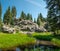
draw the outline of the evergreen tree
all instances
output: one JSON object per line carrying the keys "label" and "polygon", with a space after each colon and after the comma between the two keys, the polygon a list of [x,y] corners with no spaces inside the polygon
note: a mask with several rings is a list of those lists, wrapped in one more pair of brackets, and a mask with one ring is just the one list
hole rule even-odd
{"label": "evergreen tree", "polygon": [[27,19],[28,20],[32,20],[32,15],[28,13],[27,16],[26,20]]}
{"label": "evergreen tree", "polygon": [[2,20],[2,6],[0,2],[0,30],[1,32]]}
{"label": "evergreen tree", "polygon": [[8,8],[4,15],[3,22],[6,24],[11,24],[12,16],[11,17],[10,7],[8,7]]}
{"label": "evergreen tree", "polygon": [[2,20],[2,7],[0,2],[0,24]]}
{"label": "evergreen tree", "polygon": [[22,10],[20,18],[22,19],[26,19],[26,15]]}
{"label": "evergreen tree", "polygon": [[44,21],[42,14],[40,14],[42,13],[38,14],[37,23],[39,26],[43,23],[41,22],[45,22]]}
{"label": "evergreen tree", "polygon": [[47,20],[50,26],[52,31],[54,32],[56,29],[56,24],[58,19],[57,18],[54,13],[53,18],[52,17],[51,13],[52,15],[52,11],[48,11]]}
{"label": "evergreen tree", "polygon": [[34,19],[34,23],[37,23],[35,17]]}
{"label": "evergreen tree", "polygon": [[32,18],[32,15],[30,15],[30,20],[34,20]]}
{"label": "evergreen tree", "polygon": [[40,16],[38,14],[37,23],[40,27],[40,23],[41,19],[40,21]]}
{"label": "evergreen tree", "polygon": [[[59,29],[60,29],[60,25],[59,27],[60,23],[60,0],[45,0],[47,5],[48,11],[48,16],[47,16],[49,24],[51,27],[51,28],[54,32]],[[59,24],[59,25],[58,26],[58,24]]]}
{"label": "evergreen tree", "polygon": [[12,20],[11,24],[14,24],[14,20],[16,17],[17,12],[16,11],[16,7],[14,6],[13,5],[11,13],[12,15]]}
{"label": "evergreen tree", "polygon": [[41,21],[43,22],[43,20],[44,22],[43,17],[41,13],[40,14],[39,16]]}
{"label": "evergreen tree", "polygon": [[16,17],[17,12],[16,11],[16,7],[14,6],[13,5],[12,9],[11,13],[12,11],[12,16],[13,18]]}

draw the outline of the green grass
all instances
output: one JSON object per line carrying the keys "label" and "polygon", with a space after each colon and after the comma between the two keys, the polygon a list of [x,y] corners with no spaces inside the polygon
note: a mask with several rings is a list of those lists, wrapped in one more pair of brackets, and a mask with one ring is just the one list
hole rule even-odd
{"label": "green grass", "polygon": [[60,48],[60,39],[55,38],[54,37],[51,41],[55,44],[59,46]]}
{"label": "green grass", "polygon": [[40,33],[36,33],[36,32],[31,35],[34,37],[29,37],[25,34],[19,33],[13,34],[9,34],[0,32],[0,48],[6,48],[15,47],[20,45],[21,46],[29,44],[34,44],[36,39],[35,38],[42,40],[45,40],[50,41],[60,46],[60,39],[56,38],[49,32]]}
{"label": "green grass", "polygon": [[41,40],[45,40],[50,41],[53,37],[53,35],[49,32],[44,32],[42,33],[33,33],[33,37],[35,37],[37,39]]}
{"label": "green grass", "polygon": [[37,39],[42,40],[50,41],[58,46],[60,46],[60,36],[55,36],[49,32],[44,32],[42,33],[33,33],[33,35],[31,35]]}
{"label": "green grass", "polygon": [[0,48],[7,48],[14,47],[20,45],[26,45],[28,43],[34,43],[35,41],[35,39],[27,36],[28,35],[23,34],[19,33],[21,34],[16,33],[18,34],[12,34],[0,33]]}
{"label": "green grass", "polygon": [[33,36],[38,35],[44,35],[49,36],[47,35],[52,35],[51,32],[45,32],[39,33],[35,32],[34,31]]}

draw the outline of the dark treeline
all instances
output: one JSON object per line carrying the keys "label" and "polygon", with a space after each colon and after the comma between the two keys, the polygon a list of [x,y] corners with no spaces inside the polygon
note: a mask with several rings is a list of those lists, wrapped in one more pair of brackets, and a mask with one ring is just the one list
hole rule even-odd
{"label": "dark treeline", "polygon": [[[2,20],[2,6],[0,2],[0,22],[3,22],[5,24],[15,25],[14,24],[14,19],[18,17],[15,16],[17,15],[17,11],[15,6],[11,6],[13,7],[11,9],[10,6],[8,7],[3,16],[3,21]],[[31,14],[29,13],[25,14],[27,13],[24,13],[24,11],[22,11],[20,17],[19,15],[19,19],[30,20],[32,20],[33,22],[33,18]],[[38,24],[40,27],[40,23],[41,21],[44,22],[45,20],[46,19],[42,16],[41,12],[39,15],[38,13],[38,18],[36,19],[34,18],[34,22]]]}

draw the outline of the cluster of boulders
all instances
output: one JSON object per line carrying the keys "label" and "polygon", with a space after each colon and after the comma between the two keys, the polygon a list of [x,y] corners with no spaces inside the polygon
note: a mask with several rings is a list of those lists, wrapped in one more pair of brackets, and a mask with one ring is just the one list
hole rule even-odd
{"label": "cluster of boulders", "polygon": [[22,20],[20,21],[15,23],[15,26],[21,27],[19,28],[23,31],[31,31],[31,32],[36,30],[37,28],[38,30],[38,25],[35,23],[29,20]]}
{"label": "cluster of boulders", "polygon": [[15,23],[15,27],[16,26],[20,27],[20,30],[25,31],[29,31],[33,32],[37,31],[38,32],[43,32],[47,30],[42,26],[39,27],[37,24],[30,20],[22,20],[20,21]]}
{"label": "cluster of boulders", "polygon": [[2,31],[5,33],[14,33],[15,34],[16,33],[15,28],[9,26],[4,24],[2,27]]}
{"label": "cluster of boulders", "polygon": [[16,32],[16,30],[20,31],[24,31],[33,32],[45,32],[47,30],[42,26],[39,27],[37,24],[30,20],[19,20],[21,21],[16,21],[14,24],[14,28],[12,27],[8,27],[10,26],[3,25],[2,30],[3,28],[3,32],[10,32],[8,33]]}

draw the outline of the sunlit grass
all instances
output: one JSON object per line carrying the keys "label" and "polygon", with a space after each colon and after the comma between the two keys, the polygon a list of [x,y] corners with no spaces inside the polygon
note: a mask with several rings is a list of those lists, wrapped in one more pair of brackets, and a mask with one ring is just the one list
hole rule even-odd
{"label": "sunlit grass", "polygon": [[37,39],[50,41],[51,40],[53,35],[52,36],[51,32],[46,32],[38,33],[36,32],[31,35]]}
{"label": "sunlit grass", "polygon": [[51,41],[55,44],[59,46],[60,48],[60,39],[55,38],[54,37]]}
{"label": "sunlit grass", "polygon": [[36,32],[33,34],[33,38],[34,37],[37,39],[45,41],[43,40],[48,41],[49,41],[57,45],[58,46],[60,46],[60,38],[56,36],[55,37],[52,33],[51,35],[51,32],[47,32],[37,33]]}
{"label": "sunlit grass", "polygon": [[36,35],[44,35],[42,36],[46,35],[44,36],[52,35],[51,32],[45,32],[37,33],[39,32],[35,32],[31,35],[35,36]]}
{"label": "sunlit grass", "polygon": [[0,48],[6,48],[15,47],[19,45],[22,45],[20,46],[25,45],[28,43],[29,45],[29,43],[34,44],[36,40],[35,38],[42,40],[50,41],[60,46],[60,39],[58,39],[53,36],[52,35],[50,32],[38,33],[36,33],[36,32],[32,34],[32,37],[29,37],[25,34],[20,33],[12,34],[4,33],[0,32]]}
{"label": "sunlit grass", "polygon": [[34,43],[35,41],[35,39],[33,38],[28,37],[26,34],[20,34],[22,33],[18,34],[19,33],[15,34],[10,34],[4,33],[0,33],[0,48],[8,48],[20,45],[25,45],[27,43]]}

